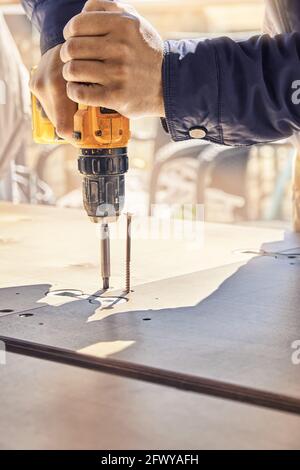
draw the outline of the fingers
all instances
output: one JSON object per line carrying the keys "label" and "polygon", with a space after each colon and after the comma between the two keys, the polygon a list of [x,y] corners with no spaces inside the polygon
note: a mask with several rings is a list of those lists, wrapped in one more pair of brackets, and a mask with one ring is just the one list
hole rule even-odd
{"label": "fingers", "polygon": [[89,37],[79,37],[69,38],[63,45],[60,52],[61,60],[65,63],[71,60],[76,59],[104,60],[112,57],[115,48],[114,46],[107,36],[102,37],[93,38]]}
{"label": "fingers", "polygon": [[31,78],[30,83],[30,87],[32,92],[38,99],[47,116],[50,120],[56,129],[57,134],[68,141],[72,141],[74,115],[77,109],[77,105],[68,98],[66,91],[66,83],[62,76],[62,72],[63,64],[60,59],[60,44],[45,53],[42,57],[39,66]]}
{"label": "fingers", "polygon": [[84,12],[93,11],[111,11],[120,12],[122,11],[122,7],[116,2],[111,0],[90,0],[88,1],[87,1],[82,11]]}
{"label": "fingers", "polygon": [[105,87],[95,84],[82,84],[69,82],[67,85],[67,94],[70,99],[74,102],[89,106],[99,106],[99,102],[104,107],[108,107],[107,94]]}
{"label": "fingers", "polygon": [[109,33],[116,28],[121,28],[120,21],[122,17],[122,13],[115,12],[98,11],[94,12],[90,12],[82,13],[73,17],[67,24],[64,29],[64,37],[67,41],[70,37],[79,36],[103,36]]}
{"label": "fingers", "polygon": [[73,141],[74,121],[74,116],[77,111],[78,107],[77,103],[71,101],[67,96],[62,100],[58,102],[58,97],[53,103],[53,110],[52,108],[53,115],[53,119],[54,125],[56,129],[56,133],[62,138],[71,142]]}
{"label": "fingers", "polygon": [[39,99],[44,110],[48,118],[52,123],[56,129],[56,133],[62,138],[71,142],[73,140],[74,120],[74,116],[78,108],[77,104],[70,100],[67,95],[65,88],[60,90],[60,94],[53,89],[51,95],[48,94],[47,97],[42,94]]}
{"label": "fingers", "polygon": [[54,91],[50,96],[48,92],[47,95],[42,93],[38,94],[35,90],[35,93],[39,100],[42,106],[45,113],[54,126],[58,135],[62,138],[71,142],[73,140],[74,116],[78,108],[77,104],[72,101],[67,97],[66,90],[64,89],[57,95]]}
{"label": "fingers", "polygon": [[68,82],[93,83],[102,85],[106,85],[109,81],[109,77],[107,75],[107,69],[103,62],[98,61],[80,60],[73,60],[66,63],[63,68],[63,78]]}
{"label": "fingers", "polygon": [[114,1],[112,0],[88,0],[90,1],[86,2],[85,6],[82,11],[84,12],[101,11],[105,11],[125,13],[125,12],[129,13],[133,13],[137,14],[136,10],[135,9],[132,5]]}

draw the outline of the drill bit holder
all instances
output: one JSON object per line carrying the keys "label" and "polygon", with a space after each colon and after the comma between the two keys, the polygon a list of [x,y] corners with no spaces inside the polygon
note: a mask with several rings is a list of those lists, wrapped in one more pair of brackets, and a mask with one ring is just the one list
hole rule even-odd
{"label": "drill bit holder", "polygon": [[83,202],[85,210],[92,221],[97,222],[96,218],[113,217],[118,217],[121,213],[124,207],[125,193],[125,175],[128,170],[128,163],[127,148],[117,148],[115,149],[82,149],[81,154],[78,159],[78,167],[79,171],[83,176]]}

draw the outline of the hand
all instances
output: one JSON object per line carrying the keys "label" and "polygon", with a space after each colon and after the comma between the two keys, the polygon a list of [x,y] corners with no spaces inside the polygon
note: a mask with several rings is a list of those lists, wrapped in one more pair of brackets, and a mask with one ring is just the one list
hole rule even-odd
{"label": "hand", "polygon": [[162,84],[163,41],[153,27],[130,6],[107,0],[89,0],[86,4],[82,13],[72,18],[66,26],[64,32],[66,41],[61,50],[61,59],[65,64],[63,68],[63,76],[67,83],[67,93],[69,98],[78,103],[93,106],[100,106],[112,109],[127,117],[132,118],[144,116],[165,116],[164,108]]}
{"label": "hand", "polygon": [[77,105],[68,98],[66,91],[66,83],[62,75],[63,64],[60,58],[61,45],[58,45],[45,53],[42,57],[39,65],[36,71],[33,75],[30,82],[30,87],[33,93],[38,99],[48,117],[56,129],[57,134],[61,137],[71,141],[72,140],[74,116],[77,110]]}

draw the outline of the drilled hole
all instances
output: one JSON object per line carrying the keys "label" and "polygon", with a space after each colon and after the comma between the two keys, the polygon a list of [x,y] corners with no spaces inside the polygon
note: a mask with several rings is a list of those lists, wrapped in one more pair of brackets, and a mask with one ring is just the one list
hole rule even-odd
{"label": "drilled hole", "polygon": [[23,313],[25,314],[20,314],[19,317],[24,318],[26,318],[34,316],[34,314],[28,313]]}
{"label": "drilled hole", "polygon": [[15,310],[9,309],[2,309],[1,308],[0,313],[11,313]]}
{"label": "drilled hole", "polygon": [[67,289],[63,290],[54,290],[47,293],[47,295],[51,296],[55,295],[56,296],[61,296],[77,298],[82,297],[80,296],[84,295],[82,291],[73,289]]}

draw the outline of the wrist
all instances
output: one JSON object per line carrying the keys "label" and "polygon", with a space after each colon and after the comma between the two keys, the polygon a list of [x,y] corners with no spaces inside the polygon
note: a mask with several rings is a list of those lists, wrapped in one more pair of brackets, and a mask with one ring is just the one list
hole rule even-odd
{"label": "wrist", "polygon": [[159,54],[157,70],[157,92],[155,101],[156,105],[155,107],[157,116],[163,118],[165,117],[165,112],[163,86],[163,61],[164,57],[163,46]]}
{"label": "wrist", "polygon": [[71,18],[81,12],[82,9],[85,3],[85,0],[74,0],[70,3],[69,0],[65,0],[58,2],[57,1],[51,2],[40,2],[36,7],[33,14],[33,22],[41,32],[40,44],[42,55],[57,45],[64,43],[63,31],[64,27]]}

